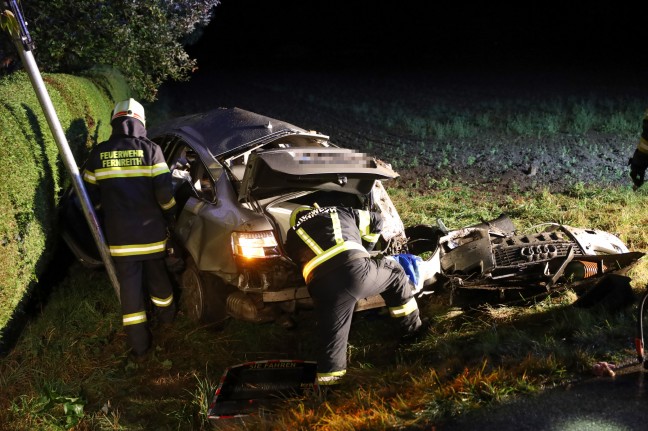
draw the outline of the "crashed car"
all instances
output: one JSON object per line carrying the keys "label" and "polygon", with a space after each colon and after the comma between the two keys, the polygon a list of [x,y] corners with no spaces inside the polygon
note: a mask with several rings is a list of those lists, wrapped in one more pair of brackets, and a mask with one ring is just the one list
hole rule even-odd
{"label": "crashed car", "polygon": [[[398,176],[390,166],[363,153],[338,147],[331,143],[328,136],[268,117],[237,108],[221,108],[207,112],[178,118],[148,131],[148,137],[160,145],[171,170],[178,212],[173,239],[175,251],[183,256],[184,268],[179,277],[180,309],[196,320],[208,323],[221,321],[228,316],[251,322],[279,321],[290,325],[290,315],[299,307],[310,308],[312,304],[299,268],[286,256],[283,247],[293,210],[304,206],[323,205],[339,205],[380,212],[385,220],[379,251],[390,254],[400,253],[405,244],[404,226],[381,182]],[[64,205],[63,237],[80,260],[88,266],[101,266],[101,261],[76,205]],[[359,301],[357,311],[385,305],[381,296]]]}
{"label": "crashed car", "polygon": [[[398,176],[389,165],[365,154],[336,146],[326,135],[238,108],[222,108],[203,113],[181,117],[149,130],[148,136],[162,147],[172,174],[177,211],[177,219],[172,244],[183,265],[172,268],[177,272],[180,308],[192,319],[206,323],[218,323],[229,317],[256,323],[275,321],[292,327],[292,315],[300,308],[313,308],[300,270],[285,254],[283,248],[292,212],[303,207],[338,205],[380,212],[385,222],[380,240],[374,252],[389,256],[415,255],[416,295],[421,295],[442,289],[489,289],[501,291],[539,286],[548,292],[560,285],[587,282],[607,273],[625,271],[644,254],[631,252],[617,237],[606,232],[548,223],[536,232],[519,232],[505,214],[494,220],[450,231],[440,221],[437,226],[421,225],[405,228],[382,183]],[[62,236],[81,262],[99,268],[102,264],[74,195],[69,191],[62,205]],[[385,306],[382,297],[376,296],[358,301],[356,311]]]}

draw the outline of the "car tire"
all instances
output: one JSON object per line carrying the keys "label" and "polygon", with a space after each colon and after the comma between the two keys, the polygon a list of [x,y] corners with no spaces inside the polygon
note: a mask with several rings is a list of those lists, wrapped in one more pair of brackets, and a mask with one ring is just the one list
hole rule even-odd
{"label": "car tire", "polygon": [[180,280],[180,290],[179,305],[180,311],[184,314],[191,320],[201,324],[212,326],[216,329],[220,329],[225,323],[228,317],[226,305],[227,296],[232,292],[234,288],[228,285],[221,279],[213,275],[201,273],[197,267],[193,259],[189,256],[186,261],[186,266]]}

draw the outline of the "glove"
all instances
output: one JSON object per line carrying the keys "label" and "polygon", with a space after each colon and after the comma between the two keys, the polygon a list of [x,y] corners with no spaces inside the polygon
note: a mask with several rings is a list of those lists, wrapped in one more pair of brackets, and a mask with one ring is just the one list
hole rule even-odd
{"label": "glove", "polygon": [[634,189],[639,188],[644,182],[645,172],[648,165],[648,155],[636,149],[632,157],[629,161],[630,171],[630,176],[634,184]]}
{"label": "glove", "polygon": [[171,215],[167,215],[166,219],[167,227],[167,236],[170,237],[173,235],[175,229],[176,221],[175,216]]}
{"label": "glove", "polygon": [[165,263],[168,270],[173,273],[179,273],[183,271],[185,267],[184,263],[183,254],[180,248],[176,247],[176,242],[172,236],[168,236],[166,247],[167,249],[167,254],[165,258]]}

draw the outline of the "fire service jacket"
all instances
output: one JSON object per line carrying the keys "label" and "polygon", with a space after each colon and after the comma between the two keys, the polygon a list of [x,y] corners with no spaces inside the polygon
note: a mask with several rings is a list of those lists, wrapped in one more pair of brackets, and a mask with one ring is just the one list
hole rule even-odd
{"label": "fire service jacket", "polygon": [[83,177],[88,190],[88,194],[94,205],[99,205],[102,212],[103,225],[111,256],[115,259],[124,260],[146,260],[164,257],[166,249],[167,227],[174,217],[175,201],[172,194],[171,175],[160,147],[146,137],[146,129],[140,121],[132,118],[121,118],[112,121],[113,131],[109,140],[99,144],[92,150],[86,164]]}
{"label": "fire service jacket", "polygon": [[295,224],[287,233],[286,250],[288,254],[302,269],[303,276],[307,284],[316,274],[328,272],[344,262],[356,258],[369,257],[368,251],[372,251],[379,238],[379,233],[382,228],[382,217],[377,213],[343,207],[324,207],[315,209],[298,218]]}

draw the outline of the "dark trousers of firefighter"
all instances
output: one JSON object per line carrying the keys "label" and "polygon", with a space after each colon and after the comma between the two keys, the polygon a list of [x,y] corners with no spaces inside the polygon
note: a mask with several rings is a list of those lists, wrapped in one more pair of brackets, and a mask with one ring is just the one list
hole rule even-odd
{"label": "dark trousers of firefighter", "polygon": [[346,370],[346,352],[349,333],[355,306],[359,300],[380,294],[389,308],[399,308],[407,303],[414,307],[408,314],[398,318],[402,333],[406,333],[418,329],[421,323],[409,279],[400,265],[392,259],[380,259],[362,258],[349,261],[332,270],[313,278],[307,286],[314,303],[317,326],[318,349],[317,354],[318,373],[328,373]]}
{"label": "dark trousers of firefighter", "polygon": [[159,323],[172,323],[175,313],[175,304],[173,300],[173,289],[163,259],[154,259],[139,261],[115,261],[115,268],[120,287],[121,305],[122,309],[124,329],[127,336],[128,343],[134,354],[139,355],[144,354],[151,345],[151,335],[148,323],[147,312],[147,305],[150,298],[153,305],[152,310]]}

